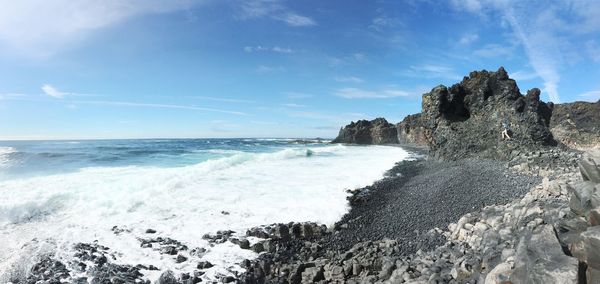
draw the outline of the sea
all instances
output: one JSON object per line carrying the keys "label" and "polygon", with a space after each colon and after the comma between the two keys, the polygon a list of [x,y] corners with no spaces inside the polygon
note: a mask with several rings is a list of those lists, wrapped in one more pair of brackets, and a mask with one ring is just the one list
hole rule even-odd
{"label": "sea", "polygon": [[[381,178],[397,162],[410,158],[410,153],[399,147],[383,146],[352,146],[329,143],[320,139],[146,139],[138,140],[28,141],[0,141],[0,283],[5,283],[10,276],[29,268],[45,254],[69,264],[73,256],[73,245],[80,242],[94,242],[107,247],[116,255],[113,263],[154,265],[159,271],[142,271],[151,282],[159,277],[160,271],[192,272],[200,259],[215,264],[202,276],[208,280],[243,269],[237,265],[244,259],[256,258],[257,254],[228,242],[212,245],[202,237],[220,230],[232,230],[242,237],[248,228],[266,224],[311,221],[331,226],[349,210],[347,190],[366,186]],[[156,250],[140,247],[140,238],[148,238],[147,229],[157,230],[154,236],[168,237],[180,241],[190,248],[206,248],[206,253],[199,257],[186,254],[188,261],[177,263],[172,255],[165,255]],[[116,225],[122,232],[114,233]]]}

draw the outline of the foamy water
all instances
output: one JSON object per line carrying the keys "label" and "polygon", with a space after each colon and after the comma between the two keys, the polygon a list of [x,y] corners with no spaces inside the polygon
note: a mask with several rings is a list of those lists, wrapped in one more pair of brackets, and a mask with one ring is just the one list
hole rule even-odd
{"label": "foamy water", "polygon": [[[73,243],[97,241],[118,254],[117,263],[153,265],[163,270],[193,271],[198,260],[191,257],[189,261],[177,264],[173,256],[163,255],[156,251],[140,247],[137,237],[148,237],[145,231],[150,228],[157,230],[156,236],[170,237],[184,243],[190,248],[205,247],[209,252],[201,258],[216,264],[203,277],[209,279],[218,274],[228,274],[227,269],[242,269],[235,265],[245,258],[252,258],[256,256],[252,251],[240,249],[229,242],[211,247],[201,238],[204,234],[226,229],[235,231],[242,236],[249,227],[279,222],[312,221],[331,225],[347,212],[346,190],[366,186],[379,179],[397,162],[406,158],[409,154],[400,148],[380,146],[358,147],[334,145],[283,146],[255,152],[240,149],[209,149],[208,154],[221,156],[181,166],[160,167],[155,165],[102,166],[84,167],[63,173],[39,174],[31,176],[15,176],[0,180],[0,238],[5,241],[0,242],[0,283],[14,267],[33,261],[32,256],[44,252],[57,252],[55,257],[68,261],[72,254]],[[161,272],[142,271],[151,280],[156,279]],[[113,234],[112,226],[128,229],[129,233]],[[6,154],[0,164],[10,165],[10,155]],[[179,155],[194,155],[187,152]]]}

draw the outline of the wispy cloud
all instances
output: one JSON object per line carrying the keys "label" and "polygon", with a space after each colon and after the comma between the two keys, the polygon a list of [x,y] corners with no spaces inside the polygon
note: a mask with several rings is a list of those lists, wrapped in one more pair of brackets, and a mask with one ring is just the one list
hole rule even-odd
{"label": "wispy cloud", "polygon": [[71,95],[71,93],[61,92],[51,85],[47,84],[46,84],[41,87],[41,88],[44,93],[45,94],[52,97],[61,99],[70,95]]}
{"label": "wispy cloud", "polygon": [[296,53],[296,50],[295,50],[291,48],[286,48],[277,46],[269,47],[262,46],[258,45],[260,46],[246,46],[244,47],[244,51],[248,53],[257,52],[271,52],[287,54],[291,54]]}
{"label": "wispy cloud", "polygon": [[368,58],[366,54],[362,52],[357,52],[341,57],[330,57],[329,60],[329,66],[332,67],[336,67],[341,66],[358,63],[364,62],[368,62]]}
{"label": "wispy cloud", "polygon": [[[476,14],[486,19],[497,21],[498,17],[490,16],[499,14],[502,25],[509,27],[513,32],[518,43],[523,47],[530,65],[544,82],[544,92],[548,94],[551,100],[555,102],[560,102],[558,87],[560,83],[562,67],[574,60],[579,60],[582,56],[586,56],[592,60],[600,60],[596,53],[589,50],[594,48],[594,41],[588,42],[582,54],[580,46],[579,48],[569,42],[580,40],[578,37],[600,31],[600,18],[596,16],[600,11],[600,2],[594,1],[551,1],[540,6],[538,2],[509,0],[500,1],[488,0],[470,0],[464,1],[452,0],[451,5],[458,11],[465,11]],[[497,48],[493,54],[505,54],[508,52]]]}
{"label": "wispy cloud", "polygon": [[600,101],[600,90],[595,90],[597,91],[592,91],[581,94],[578,97],[586,101],[595,102]]}
{"label": "wispy cloud", "polygon": [[239,13],[238,18],[244,20],[262,18],[268,18],[286,23],[288,26],[297,27],[308,27],[317,25],[317,22],[313,19],[307,16],[301,15],[293,11],[277,0],[244,0],[236,2],[239,8]]}
{"label": "wispy cloud", "polygon": [[367,114],[359,113],[334,113],[334,114],[326,112],[312,111],[291,111],[287,113],[290,117],[296,117],[309,119],[323,121],[329,121],[337,125],[341,125],[349,121],[359,119],[367,119],[371,117]]}
{"label": "wispy cloud", "polygon": [[231,114],[235,115],[244,116],[249,115],[243,112],[212,108],[201,107],[197,106],[187,105],[167,104],[151,103],[145,103],[122,101],[108,101],[80,100],[78,101],[69,101],[72,103],[78,104],[99,105],[129,107],[155,108],[170,109],[177,109],[197,111],[211,112]]}
{"label": "wispy cloud", "polygon": [[119,23],[133,17],[146,14],[166,13],[188,8],[204,0],[180,0],[164,1],[152,0],[146,1],[124,0],[109,0],[105,1],[85,0],[76,1],[64,0],[47,0],[43,1],[29,0],[12,1],[8,0],[2,0],[0,12],[0,44],[8,47],[15,52],[28,56],[43,57],[51,55],[65,47],[87,37],[96,31]]}
{"label": "wispy cloud", "polygon": [[461,78],[461,76],[457,75],[454,69],[446,66],[429,64],[425,64],[419,65],[412,66],[398,73],[401,76],[415,78],[441,78],[446,79],[457,80]]}
{"label": "wispy cloud", "polygon": [[519,70],[520,71],[513,72],[508,75],[513,79],[517,81],[522,81],[531,80],[539,77],[537,73],[535,72]]}
{"label": "wispy cloud", "polygon": [[216,101],[220,102],[237,103],[255,103],[255,101],[242,99],[236,99],[220,97],[200,96],[192,96],[189,98],[194,98],[203,100]]}
{"label": "wispy cloud", "polygon": [[305,99],[314,97],[314,95],[312,94],[297,92],[286,92],[285,95],[290,99]]}
{"label": "wispy cloud", "polygon": [[256,73],[260,74],[264,74],[280,72],[284,72],[285,70],[285,68],[280,66],[275,66],[259,65],[255,70]]}
{"label": "wispy cloud", "polygon": [[474,33],[468,33],[461,36],[461,37],[458,41],[459,44],[462,45],[469,45],[477,41],[479,38],[478,34]]}
{"label": "wispy cloud", "polygon": [[290,108],[306,108],[307,106],[302,104],[288,103],[284,103],[286,104],[282,104],[282,106]]}
{"label": "wispy cloud", "polygon": [[384,98],[405,97],[413,95],[413,93],[402,90],[394,89],[370,90],[361,89],[357,88],[342,88],[335,91],[334,94],[336,96],[348,99],[365,99]]}
{"label": "wispy cloud", "polygon": [[341,82],[359,83],[361,83],[366,82],[361,78],[353,76],[339,76],[335,78],[336,81]]}
{"label": "wispy cloud", "polygon": [[502,57],[510,56],[514,51],[514,46],[509,45],[493,44],[486,44],[486,45],[473,51],[473,55],[479,57],[488,58],[497,57],[504,56]]}
{"label": "wispy cloud", "polygon": [[8,99],[21,98],[26,96],[25,94],[17,93],[0,93],[0,100],[4,99]]}

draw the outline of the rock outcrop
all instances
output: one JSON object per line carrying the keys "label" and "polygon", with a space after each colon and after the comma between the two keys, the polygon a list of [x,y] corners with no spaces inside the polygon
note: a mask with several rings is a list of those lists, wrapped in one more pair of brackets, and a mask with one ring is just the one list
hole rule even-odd
{"label": "rock outcrop", "polygon": [[555,105],[550,123],[550,128],[555,138],[562,143],[573,148],[581,150],[600,146],[600,99],[597,103],[579,102],[560,104]]}
{"label": "rock outcrop", "polygon": [[338,137],[333,140],[332,143],[370,144],[387,144],[398,143],[396,127],[383,118],[377,118],[371,121],[361,120],[356,122],[352,122],[340,130]]}
{"label": "rock outcrop", "polygon": [[423,146],[428,144],[427,141],[426,130],[423,124],[420,113],[417,114],[409,115],[404,118],[400,123],[396,124],[398,141],[401,144],[409,144]]}
{"label": "rock outcrop", "polygon": [[[506,159],[513,150],[533,149],[544,146],[557,144],[548,128],[553,105],[540,101],[540,90],[536,88],[529,90],[525,96],[521,94],[515,81],[509,78],[507,72],[501,67],[497,72],[480,71],[473,71],[459,83],[449,88],[441,84],[422,96],[422,121],[428,132],[428,141],[432,156],[437,158],[450,160],[471,157],[495,158]],[[508,125],[512,139],[508,141],[503,141],[501,134],[504,124]]]}

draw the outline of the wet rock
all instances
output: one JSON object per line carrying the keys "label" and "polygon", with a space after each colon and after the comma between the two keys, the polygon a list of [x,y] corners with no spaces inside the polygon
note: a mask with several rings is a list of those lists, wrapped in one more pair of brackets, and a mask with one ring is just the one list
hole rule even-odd
{"label": "wet rock", "polygon": [[148,229],[144,232],[148,234],[152,234],[156,233],[156,230],[152,229]]}
{"label": "wet rock", "polygon": [[200,269],[206,269],[210,268],[214,266],[213,264],[207,261],[201,261],[197,264],[197,268]]}
{"label": "wet rock", "polygon": [[168,271],[163,272],[160,276],[156,283],[159,284],[178,284],[178,281],[174,273],[170,270],[166,270]]}
{"label": "wet rock", "polygon": [[176,259],[176,260],[177,263],[181,263],[187,261],[187,257],[183,256],[184,255],[179,254]]}

